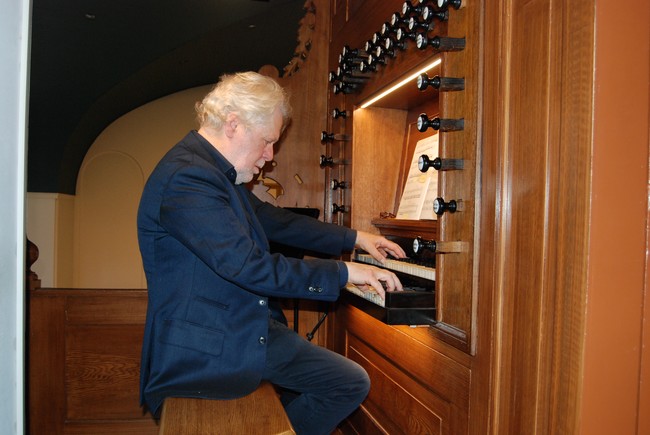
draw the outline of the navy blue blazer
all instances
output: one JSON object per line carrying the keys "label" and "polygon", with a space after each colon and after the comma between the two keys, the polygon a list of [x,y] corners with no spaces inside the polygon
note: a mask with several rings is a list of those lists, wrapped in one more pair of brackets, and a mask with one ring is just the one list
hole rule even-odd
{"label": "navy blue blazer", "polygon": [[234,185],[236,171],[213,146],[194,130],[167,153],[154,170],[145,186],[138,212],[138,239],[147,281],[149,298],[141,364],[141,401],[156,416],[165,397],[177,396],[227,399],[249,394],[258,386],[265,364],[269,314],[269,297],[301,298],[335,301],[348,278],[347,268],[341,261],[322,259],[297,259],[269,253],[269,240],[336,256],[354,247],[356,231],[288,211],[259,200],[244,185]]}

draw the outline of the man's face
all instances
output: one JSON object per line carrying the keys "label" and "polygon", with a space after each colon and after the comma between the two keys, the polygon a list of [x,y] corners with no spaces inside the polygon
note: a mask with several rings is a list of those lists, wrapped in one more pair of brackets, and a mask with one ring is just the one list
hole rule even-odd
{"label": "man's face", "polygon": [[235,160],[233,164],[237,173],[236,184],[249,183],[267,162],[273,160],[274,153],[273,146],[279,139],[282,126],[282,116],[280,110],[276,109],[269,122],[264,125],[254,125],[248,128],[241,124],[238,125],[235,131],[237,143]]}

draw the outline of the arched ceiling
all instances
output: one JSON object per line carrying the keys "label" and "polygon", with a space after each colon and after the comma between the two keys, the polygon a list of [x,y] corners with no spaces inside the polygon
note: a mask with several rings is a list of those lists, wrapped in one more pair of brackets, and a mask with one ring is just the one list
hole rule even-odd
{"label": "arched ceiling", "polygon": [[213,83],[225,72],[257,70],[264,65],[274,65],[281,73],[292,58],[297,45],[297,34],[300,21],[305,14],[306,0],[33,0],[30,77],[28,164],[28,191],[74,194],[77,174],[85,154],[99,133],[113,121],[129,111],[155,99],[184,89]]}

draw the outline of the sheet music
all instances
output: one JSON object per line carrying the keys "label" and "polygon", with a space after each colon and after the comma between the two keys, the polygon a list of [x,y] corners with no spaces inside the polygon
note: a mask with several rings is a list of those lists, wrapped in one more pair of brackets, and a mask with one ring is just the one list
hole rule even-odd
{"label": "sheet music", "polygon": [[417,219],[422,220],[429,219],[429,220],[438,218],[433,211],[433,201],[437,197],[438,187],[438,176],[437,171],[431,168],[426,173],[422,173],[418,168],[418,159],[422,154],[426,154],[432,159],[438,156],[438,152],[439,138],[438,133],[417,142],[409,169],[408,176],[402,196],[396,217],[399,219]]}

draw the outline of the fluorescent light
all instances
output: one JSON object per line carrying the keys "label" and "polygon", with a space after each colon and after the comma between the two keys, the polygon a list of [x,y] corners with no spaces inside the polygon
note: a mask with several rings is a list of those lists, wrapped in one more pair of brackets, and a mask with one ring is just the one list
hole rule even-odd
{"label": "fluorescent light", "polygon": [[407,83],[413,80],[421,74],[430,70],[441,63],[441,58],[439,57],[432,62],[416,72],[394,85],[372,98],[362,103],[360,106],[361,109],[366,108],[382,98],[398,89]]}

